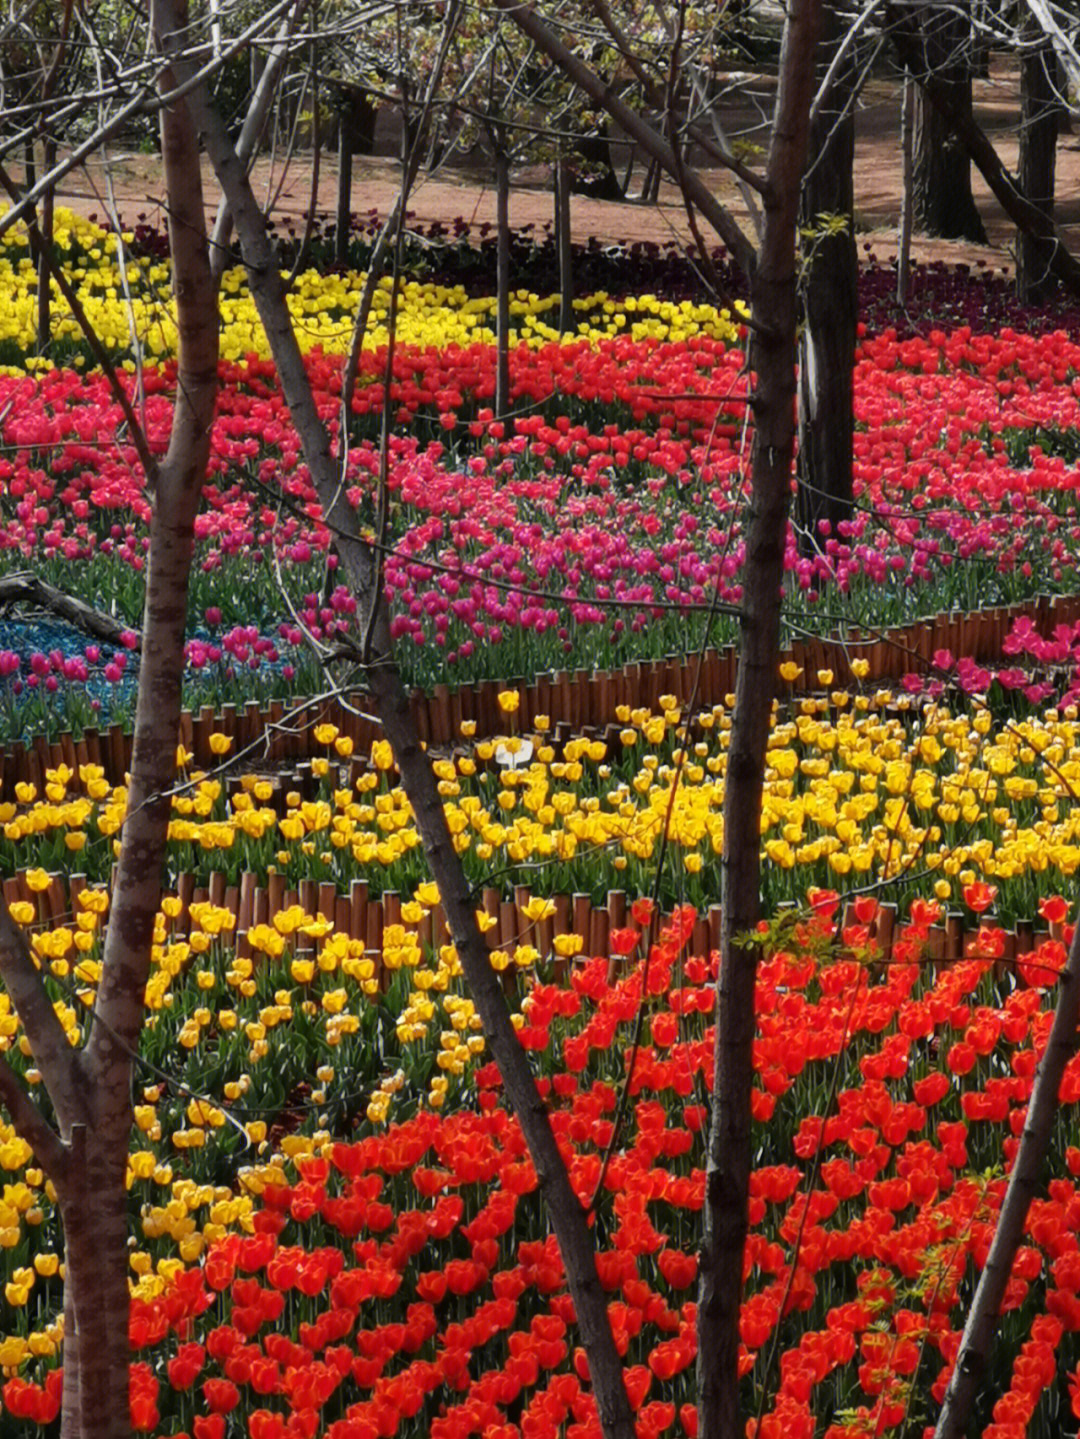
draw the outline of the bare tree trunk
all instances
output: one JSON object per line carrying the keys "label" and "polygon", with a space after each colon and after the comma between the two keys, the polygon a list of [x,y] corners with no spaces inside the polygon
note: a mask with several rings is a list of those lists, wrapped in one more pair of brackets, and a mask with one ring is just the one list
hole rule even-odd
{"label": "bare tree trunk", "polygon": [[338,111],[338,173],[334,259],[337,266],[344,268],[347,263],[351,216],[353,147],[349,111],[343,101]]}
{"label": "bare tree trunk", "polygon": [[921,86],[915,96],[913,192],[916,228],[925,235],[936,238],[964,240],[979,244],[987,243],[985,229],[976,209],[970,181],[970,163],[966,153],[951,135],[939,111],[928,98]]}
{"label": "bare tree trunk", "polygon": [[[1056,149],[1060,111],[1060,72],[1050,39],[1044,36],[1035,17],[1028,14],[1021,35],[1026,43],[1021,52],[1020,71],[1021,118],[1018,181],[1025,194],[1053,225],[1054,214]],[[1047,299],[1054,289],[1051,276],[1052,242],[1045,237],[1018,231],[1016,282],[1019,299],[1027,303],[1037,303]]]}
{"label": "bare tree trunk", "polygon": [[444,806],[428,759],[421,746],[409,700],[395,664],[386,662],[371,666],[369,684],[373,706],[392,748],[416,821],[465,978],[482,1023],[485,1040],[503,1078],[506,1094],[525,1136],[566,1272],[603,1433],[609,1439],[633,1439],[635,1428],[623,1380],[622,1363],[614,1343],[607,1311],[607,1300],[597,1275],[594,1240],[585,1211],[574,1191],[527,1059],[514,1031],[501,982],[475,920],[475,901],[447,826]]}
{"label": "bare tree trunk", "polygon": [[[80,1439],[117,1439],[129,1435],[126,1153],[132,1124],[131,1089],[132,1060],[144,1021],[144,995],[161,886],[180,711],[187,601],[195,521],[208,460],[217,379],[218,335],[216,292],[209,263],[197,141],[185,100],[161,111],[161,140],[169,203],[169,226],[179,329],[177,390],[169,448],[156,476],[128,806],[102,963],[102,976],[87,1043],[77,1058],[90,1123],[70,1133],[71,1163],[58,1195],[65,1225],[72,1225],[66,1261],[78,1333]],[[150,15],[159,44],[162,18],[155,5]],[[172,78],[166,71],[162,83],[172,89]]]}
{"label": "bare tree trunk", "polygon": [[574,296],[569,164],[565,156],[560,153],[555,166],[555,229],[560,289],[559,328],[562,334],[574,333],[575,327],[573,303]]}
{"label": "bare tree trunk", "polygon": [[578,137],[574,147],[591,168],[591,173],[578,177],[575,188],[580,193],[592,199],[620,202],[627,198],[616,167],[609,125],[606,119],[595,133]]}
{"label": "bare tree trunk", "polygon": [[497,263],[496,268],[497,321],[495,414],[502,420],[508,415],[510,407],[510,373],[509,360],[510,338],[510,236],[509,209],[510,187],[510,161],[505,145],[497,141],[495,154]]}
{"label": "bare tree trunk", "polygon": [[[756,950],[738,940],[752,931],[760,911],[760,818],[765,759],[778,654],[780,596],[794,445],[796,309],[795,237],[800,188],[805,168],[821,0],[795,0],[787,8],[772,140],[762,195],[764,212],[761,248],[758,254],[727,211],[709,196],[710,219],[751,278],[751,369],[756,375],[753,399],[754,433],[739,664],[729,755],[723,857],[723,916],[714,1074],[714,1101],[708,1148],[698,1313],[698,1401],[701,1439],[731,1439],[740,1433],[738,1361],[742,1265],[748,1221]],[[599,78],[570,53],[532,9],[508,0],[496,0],[530,39],[676,178],[681,178],[685,196],[697,204],[702,187],[690,171],[684,175],[662,138],[610,94]]]}
{"label": "bare tree trunk", "polygon": [[935,1439],[960,1439],[967,1433],[972,1405],[985,1378],[1003,1300],[1031,1202],[1041,1190],[1041,1173],[1050,1141],[1052,1123],[1058,1108],[1058,1093],[1065,1068],[1076,1052],[1077,1027],[1080,1022],[1080,923],[1075,928],[1066,964],[1058,983],[1056,1008],[1047,1044],[1037,1068],[1020,1143],[987,1258],[968,1315],[954,1369],[935,1432]]}
{"label": "bare tree trunk", "polygon": [[[51,278],[47,256],[51,251],[53,235],[54,192],[50,189],[43,198],[39,228],[42,242],[42,253],[38,258],[37,313],[37,344],[39,352],[46,353],[51,341]],[[56,142],[48,137],[44,143],[44,170],[49,171],[56,162]]]}
{"label": "bare tree trunk", "polygon": [[655,161],[651,161],[646,168],[641,190],[638,199],[639,203],[645,205],[653,205],[658,202],[660,189],[661,171],[659,164]]}
{"label": "bare tree trunk", "polygon": [[[809,166],[802,190],[800,221],[805,251],[799,355],[798,404],[799,428],[797,510],[800,548],[806,553],[814,553],[824,542],[823,522],[834,537],[838,523],[851,518],[853,506],[853,378],[857,320],[857,254],[854,233],[854,92],[857,50],[851,48],[811,125]],[[834,0],[826,0],[823,12],[826,33],[822,59],[827,66],[843,33]],[[832,217],[844,221],[843,228],[831,228]]]}
{"label": "bare tree trunk", "polygon": [[[197,140],[184,99],[161,111],[161,132],[179,338],[175,404],[168,452],[161,463],[147,468],[152,510],[139,682],[128,804],[97,995],[82,1049],[72,1048],[62,1030],[25,937],[0,906],[0,969],[56,1112],[59,1136],[51,1129],[8,1066],[0,1061],[0,1099],[55,1186],[65,1233],[65,1377],[61,1426],[65,1439],[129,1439],[129,1317],[126,1165],[132,1121],[131,1067],[145,1018],[144,997],[160,894],[179,721],[187,599],[195,521],[208,460],[217,380],[218,315],[207,245]],[[151,7],[151,29],[160,42],[161,16],[156,0]],[[175,88],[174,77],[165,69],[159,82],[166,93]]]}
{"label": "bare tree trunk", "polygon": [[[205,146],[233,215],[253,297],[277,363],[281,382],[328,525],[332,526],[345,572],[358,594],[372,656],[368,679],[373,703],[391,742],[451,927],[451,931],[491,1049],[523,1129],[559,1242],[606,1439],[634,1439],[634,1424],[602,1290],[596,1273],[594,1244],[584,1211],[574,1192],[527,1059],[513,1031],[506,1000],[476,922],[474,902],[448,831],[435,780],[416,734],[407,697],[393,661],[376,560],[370,546],[359,540],[326,430],[319,417],[287,308],[263,218],[218,114],[213,110],[202,85],[195,85],[189,97]],[[191,68],[177,57],[174,65],[185,81],[191,78]]]}
{"label": "bare tree trunk", "polygon": [[800,189],[806,163],[815,53],[821,18],[821,0],[792,0],[785,24],[773,134],[768,163],[762,242],[751,290],[754,437],[736,695],[729,750],[724,815],[721,957],[717,1001],[713,1108],[708,1143],[698,1314],[697,1377],[700,1439],[730,1439],[740,1433],[738,1359],[743,1256],[748,1226],[755,986],[758,951],[739,938],[751,934],[760,915],[760,819],[765,760],[778,658],[780,602],[794,443],[796,311],[795,233]]}
{"label": "bare tree trunk", "polygon": [[914,199],[913,192],[913,108],[914,104],[913,85],[910,75],[904,74],[901,113],[902,196],[899,222],[897,268],[897,304],[903,308],[907,303],[910,279],[910,265]]}
{"label": "bare tree trunk", "polygon": [[61,1204],[65,1246],[65,1302],[69,1289],[75,1328],[73,1351],[69,1353],[65,1333],[64,1370],[76,1355],[78,1374],[72,1378],[78,1406],[75,1416],[64,1413],[64,1430],[85,1439],[129,1439],[131,1427],[128,1405],[130,1361],[128,1271],[128,1208],[125,1178],[130,1122],[122,1135],[109,1135],[82,1125],[72,1127],[69,1178]]}
{"label": "bare tree trunk", "polygon": [[356,154],[368,154],[372,152],[376,112],[366,91],[353,86],[341,85],[337,87],[336,106],[338,125],[338,175],[336,205],[335,246],[335,264],[344,268],[348,261],[348,249],[351,229],[353,158]]}
{"label": "bare tree trunk", "polygon": [[1071,294],[1080,294],[1080,264],[1066,248],[1053,222],[1027,198],[1015,179],[1006,171],[989,139],[970,113],[957,106],[950,90],[922,66],[917,36],[912,33],[907,9],[894,3],[886,6],[886,21],[901,61],[917,80],[924,93],[942,113],[964,145],[990,189],[1019,230],[1047,240],[1051,248],[1050,269]]}
{"label": "bare tree trunk", "polygon": [[[79,1428],[81,1420],[81,1385],[78,1326],[76,1322],[73,1286],[65,1282],[64,1294],[63,1375],[60,1439],[79,1439]],[[65,1241],[67,1238],[67,1228],[65,1224]]]}
{"label": "bare tree trunk", "polygon": [[[987,236],[972,195],[969,155],[944,115],[921,88],[916,99],[915,126],[915,210],[918,227],[928,235],[948,239],[964,239],[985,245]],[[972,116],[972,40],[970,18],[963,5],[932,4],[921,11],[922,63],[923,74],[933,74],[939,85],[947,87],[957,111]]]}

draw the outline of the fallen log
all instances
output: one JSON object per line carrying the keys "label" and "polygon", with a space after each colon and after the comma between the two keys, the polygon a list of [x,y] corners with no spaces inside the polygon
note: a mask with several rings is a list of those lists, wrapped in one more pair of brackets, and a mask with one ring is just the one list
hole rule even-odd
{"label": "fallen log", "polygon": [[64,592],[30,571],[18,571],[0,577],[0,609],[19,602],[32,604],[47,610],[95,638],[111,645],[125,648],[138,649],[138,644],[131,644],[132,630],[107,614]]}

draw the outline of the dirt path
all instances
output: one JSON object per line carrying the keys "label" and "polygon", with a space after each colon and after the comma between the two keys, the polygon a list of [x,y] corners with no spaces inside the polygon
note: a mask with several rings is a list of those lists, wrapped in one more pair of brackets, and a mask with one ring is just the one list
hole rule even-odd
{"label": "dirt path", "polygon": [[[863,252],[884,263],[896,255],[896,226],[900,208],[899,93],[895,83],[877,80],[866,89],[858,114],[855,166],[856,224]],[[638,240],[685,242],[690,234],[685,213],[674,186],[663,184],[657,205],[603,202],[575,195],[572,202],[573,231],[580,241],[592,236],[605,243]],[[437,178],[420,177],[410,205],[419,222],[465,220],[473,224],[494,223],[494,191],[482,162],[442,171]],[[917,261],[966,262],[1011,269],[1012,226],[976,172],[973,189],[991,242],[987,247],[915,237],[912,253]],[[976,82],[976,115],[992,137],[1007,168],[1016,168],[1018,107],[1015,64],[995,56],[990,79]],[[122,217],[129,224],[140,214],[163,222],[159,163],[154,156],[116,152],[112,158],[113,183]],[[299,219],[311,206],[311,154],[300,154],[284,174],[264,159],[255,166],[255,192],[264,203],[277,193],[276,214],[285,221]],[[354,160],[353,211],[386,214],[397,196],[399,165],[389,152]],[[1073,253],[1080,252],[1080,140],[1067,134],[1059,141],[1057,169],[1058,223]],[[551,219],[552,204],[547,171],[539,168],[517,172],[511,207],[512,224],[542,227]],[[84,213],[108,213],[100,159],[84,171],[74,172],[60,191],[60,201]],[[316,209],[332,215],[336,198],[336,157],[323,156]],[[746,222],[746,210],[726,171],[708,172],[717,194]],[[747,107],[740,118],[742,137],[761,144],[767,136]],[[396,140],[388,125],[382,123],[376,138],[377,150],[392,151]],[[209,180],[207,194],[216,193]]]}

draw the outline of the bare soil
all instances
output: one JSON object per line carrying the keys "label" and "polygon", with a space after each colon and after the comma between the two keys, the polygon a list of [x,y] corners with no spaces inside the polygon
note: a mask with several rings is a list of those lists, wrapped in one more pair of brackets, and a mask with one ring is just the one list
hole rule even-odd
{"label": "bare soil", "polygon": [[[866,87],[858,113],[855,164],[856,227],[864,254],[886,264],[896,255],[896,226],[901,203],[898,84],[880,79]],[[573,196],[572,230],[579,241],[594,236],[605,244],[623,241],[685,242],[690,235],[685,210],[673,185],[663,183],[658,204],[617,203]],[[409,203],[419,223],[463,219],[475,225],[495,222],[493,179],[488,161],[481,154],[432,177],[421,175]],[[915,236],[911,250],[915,261],[978,264],[1011,272],[1015,230],[974,169],[973,189],[990,241],[987,247]],[[1006,167],[1014,171],[1017,162],[1018,92],[1016,66],[1009,56],[994,56],[989,78],[975,82],[976,117],[992,138]],[[374,156],[357,156],[353,163],[353,211],[387,213],[397,196],[400,168],[396,158],[397,138],[391,117],[380,117]],[[129,225],[140,215],[164,223],[160,166],[156,156],[119,152],[110,156],[114,192],[121,217]],[[255,194],[283,221],[300,219],[312,206],[312,156],[300,152],[287,167],[262,158],[254,169]],[[1070,250],[1080,250],[1080,140],[1068,133],[1059,140],[1057,163],[1057,223]],[[512,225],[541,227],[551,219],[550,173],[542,166],[518,170],[511,205]],[[71,174],[59,190],[59,201],[83,213],[108,214],[102,158]],[[769,104],[769,79],[748,75],[729,133],[764,147],[769,132],[758,116]],[[337,157],[323,154],[315,197],[316,212],[332,215],[336,204]],[[707,172],[718,194],[746,224],[746,208],[727,171]],[[216,187],[207,175],[207,196],[216,196]]]}

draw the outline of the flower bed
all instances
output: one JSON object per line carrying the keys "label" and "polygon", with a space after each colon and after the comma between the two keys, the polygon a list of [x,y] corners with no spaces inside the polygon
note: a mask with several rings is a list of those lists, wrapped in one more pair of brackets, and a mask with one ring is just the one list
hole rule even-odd
{"label": "flower bed", "polygon": [[[62,208],[55,216],[53,246],[103,347],[130,366],[136,342],[142,355],[159,361],[175,353],[177,335],[168,261],[156,236],[146,231],[112,231]],[[486,344],[494,342],[495,300],[490,294],[472,295],[461,285],[409,280],[403,287],[397,318],[398,340],[415,347]],[[710,306],[652,296],[625,306],[600,290],[575,301],[579,333],[593,339],[624,332],[675,339],[699,333],[734,339],[739,320]],[[340,354],[347,350],[365,276],[361,272],[311,269],[297,276],[287,300],[301,350]],[[26,232],[17,227],[0,238],[0,276],[6,301],[0,312],[0,358],[20,374],[54,369],[54,360],[36,359],[36,268],[31,259]],[[222,355],[229,361],[270,354],[241,265],[227,270],[221,279]],[[548,322],[559,298],[517,290],[511,306],[512,325],[531,344],[560,337]],[[87,363],[92,357],[79,325],[59,296],[51,332],[60,352]],[[386,345],[390,286],[387,280],[376,288],[365,348],[375,352]]]}
{"label": "flower bed", "polygon": [[[393,378],[395,416],[412,433],[393,439],[389,483],[395,498],[387,579],[409,667],[419,684],[453,672],[463,679],[594,664],[601,656],[648,660],[691,637],[732,632],[709,601],[737,603],[741,539],[738,516],[746,453],[744,364],[736,327],[717,312],[642,295],[595,299],[602,322],[572,341],[535,336],[511,350],[515,433],[489,415],[495,372],[490,335],[465,336],[453,315],[478,302],[412,285],[404,299],[424,320],[401,334]],[[842,596],[855,623],[886,625],[911,614],[1005,603],[1071,582],[1077,517],[1070,501],[1078,452],[1076,345],[1064,333],[959,328],[899,337],[890,329],[863,335],[856,377],[858,514],[814,556],[789,547],[790,618],[801,625]],[[270,363],[242,357],[261,346],[242,328],[225,365],[191,621],[192,680],[242,696],[245,672],[262,685],[312,684],[297,624],[284,619],[268,556],[281,564],[305,629],[322,638],[343,618],[323,580],[326,538]],[[5,543],[12,564],[31,562],[61,586],[74,585],[136,624],[147,507],[133,448],[116,440],[122,421],[102,377],[48,366],[33,378],[21,362],[0,385],[4,440],[13,452],[0,468]],[[346,471],[362,518],[371,512],[386,351],[378,343],[363,355]],[[60,235],[108,334],[123,332],[127,311],[114,292],[117,238],[80,224]],[[85,670],[112,684],[122,655],[39,652],[38,672],[8,644],[7,690],[70,682]],[[153,448],[165,445],[172,379],[165,346],[162,369],[145,368],[139,405]],[[336,434],[341,359],[313,337],[309,361],[320,410]],[[29,265],[8,236],[12,283],[28,283]],[[138,283],[161,283],[160,262],[143,253]],[[355,303],[330,276],[331,310]],[[237,566],[255,578],[238,606]]]}
{"label": "flower bed", "polygon": [[[1080,864],[1078,785],[1080,781],[1080,720],[1057,713],[995,725],[992,714],[917,707],[904,697],[839,690],[800,702],[795,714],[776,723],[769,744],[762,832],[767,908],[800,900],[807,884],[844,884],[905,900],[913,892],[953,903],[975,878],[996,884],[1003,921],[1026,920]],[[723,704],[688,716],[670,696],[658,712],[626,708],[609,737],[569,737],[555,747],[544,716],[433,760],[450,827],[470,881],[502,891],[525,881],[535,894],[584,893],[598,906],[612,889],[655,893],[666,908],[688,901],[704,908],[718,901],[729,712]],[[367,763],[354,763],[352,742],[329,724],[315,731],[324,751],[295,791],[272,774],[246,772],[228,784],[221,774],[183,767],[172,803],[167,862],[172,879],[239,887],[245,875],[272,876],[280,894],[322,884],[340,895],[361,879],[375,896],[388,891],[408,897],[426,878],[419,839],[386,742],[377,740]],[[62,871],[76,861],[93,883],[107,882],[127,801],[126,785],[111,786],[98,766],[48,770],[43,790],[22,783],[0,807],[0,863],[5,873]],[[230,740],[216,735],[210,744],[226,764]]]}
{"label": "flower bed", "polygon": [[[913,1433],[931,1416],[956,1353],[972,1266],[982,1262],[1023,1118],[1069,933],[1061,887],[1080,865],[1075,613],[1048,603],[997,634],[1006,664],[984,664],[982,628],[913,636],[910,675],[886,692],[883,641],[855,655],[877,627],[935,612],[1023,602],[1074,585],[1080,346],[1061,330],[997,327],[865,332],[858,355],[856,517],[810,550],[789,536],[786,611],[792,635],[845,607],[839,651],[811,641],[781,667],[784,707],[771,737],[762,844],[767,863],[753,1096],[756,1153],[742,1323],[744,1406],[766,1436]],[[386,746],[313,719],[316,752],[301,772],[229,763],[256,720],[249,707],[223,733],[201,712],[198,757],[182,754],[168,847],[172,883],[157,922],[129,1173],[133,1230],[132,1427],[198,1439],[595,1434],[566,1284],[516,1125],[506,1111]],[[510,687],[481,690],[493,732],[477,737],[442,692],[436,774],[500,972],[582,1200],[595,1201],[601,1272],[642,1436],[693,1431],[694,1279],[711,1069],[718,869],[730,700],[668,691],[613,699],[611,729],[578,735]],[[647,295],[592,296],[573,341],[548,332],[546,299],[517,296],[512,426],[491,414],[490,305],[435,281],[409,285],[391,389],[390,540],[385,579],[404,663],[416,685],[647,663],[677,647],[723,646],[735,633],[749,421],[736,317]],[[318,689],[309,641],[334,643],[356,624],[249,303],[236,273],[227,278],[226,350],[187,656],[196,704]],[[135,457],[102,377],[80,373],[81,339],[58,321],[70,368],[21,363],[27,313],[7,314],[0,497],[5,555],[136,624],[148,512]],[[122,733],[109,731],[110,774],[71,738],[0,795],[0,871],[73,1043],[80,1039],[98,981],[114,844],[126,810]],[[979,1432],[1056,1434],[1080,1406],[1074,1060],[1064,1086],[1048,1186],[1032,1209],[999,1330],[1010,1387],[976,1416]],[[61,1239],[51,1194],[25,1143],[0,1130],[1,1423],[48,1425],[59,1402]],[[15,649],[0,652],[1,698],[13,733],[56,716],[67,729],[123,711],[132,649]],[[164,273],[145,235],[122,260],[151,364],[124,370],[155,450],[164,446],[173,381]],[[294,289],[319,408],[340,443],[341,347],[360,281],[338,274]],[[387,357],[377,335],[363,355],[344,472],[361,526],[372,526]],[[129,340],[116,287],[119,238],[70,224],[60,238],[88,306],[122,364]],[[0,1047],[37,1087],[12,1007],[0,997]],[[8,294],[28,287],[28,266],[12,238]]]}
{"label": "flower bed", "polygon": [[[136,1431],[220,1439],[239,1421],[254,1439],[305,1433],[337,1439],[427,1431],[447,1438],[477,1432],[596,1433],[561,1265],[538,1208],[535,1176],[490,1064],[475,1073],[473,1107],[458,1107],[455,1072],[473,1056],[471,1013],[436,986],[415,991],[446,1026],[436,1046],[410,1036],[400,1072],[378,1078],[346,1027],[318,1069],[318,1090],[282,1098],[293,1132],[266,1150],[266,1078],[300,1045],[314,1064],[317,1031],[334,1019],[295,957],[288,975],[270,958],[231,984],[276,990],[265,1039],[205,1010],[155,1008],[154,1053],[199,1054],[183,1034],[218,1035],[213,1073],[189,1060],[198,1100],[149,1075],[130,1172],[142,1238],[134,1254],[132,1421]],[[967,959],[936,971],[920,963],[934,907],[915,905],[888,966],[875,965],[870,899],[839,929],[835,894],[814,891],[801,917],[771,929],[760,974],[754,1103],[762,1150],[753,1178],[742,1338],[747,1412],[762,1412],[762,1434],[906,1433],[941,1393],[965,1312],[964,1272],[984,1254],[1042,1043],[1062,942],[1049,939],[1017,969],[1001,974],[993,935],[974,939]],[[599,1186],[600,1269],[642,1434],[693,1433],[694,1251],[701,1198],[713,996],[709,959],[686,951],[694,912],[681,910],[644,965],[633,962],[649,907],[640,906],[615,942],[621,976],[614,984],[607,956],[575,964],[568,982],[542,971],[520,1004],[521,1037],[535,1056],[577,1189],[587,1203]],[[1032,1209],[1000,1332],[1013,1381],[979,1432],[1052,1432],[1078,1352],[1074,1222],[1080,1154],[1067,1140],[1080,1060],[1068,1071],[1052,1180]],[[55,1411],[57,1261],[52,1205],[18,1140],[6,1138],[0,1156],[15,1181],[5,1192],[7,1300],[17,1328],[4,1343],[5,1363],[25,1369],[0,1389],[10,1415],[43,1420]],[[199,974],[237,965],[211,908],[204,909]],[[225,1138],[227,1109],[265,1154],[242,1154]],[[637,1012],[646,1020],[635,1059],[628,1061]],[[630,1102],[616,1134],[619,1093],[627,1085]],[[367,1112],[350,1138],[349,1104]],[[244,1166],[222,1183],[228,1154]]]}
{"label": "flower bed", "polygon": [[[415,434],[391,442],[392,541],[385,578],[407,676],[418,685],[650,660],[688,644],[723,644],[735,631],[728,611],[739,600],[740,509],[745,455],[740,351],[702,337],[678,342],[623,339],[514,349],[515,404],[543,406],[508,436],[483,405],[493,378],[491,347],[398,352],[395,403]],[[1072,584],[1076,551],[1077,351],[1062,335],[977,337],[961,331],[902,342],[886,336],[864,339],[856,381],[858,513],[812,557],[789,545],[789,623],[815,627],[842,602],[850,622],[869,630],[933,612],[1013,603]],[[190,618],[189,665],[193,703],[319,687],[306,636],[327,642],[352,621],[350,596],[326,583],[326,537],[269,365],[226,366]],[[0,378],[0,411],[12,457],[0,463],[3,540],[11,567],[33,565],[47,578],[137,624],[147,510],[132,449],[116,443],[119,415],[102,378],[58,370],[41,379]],[[12,732],[45,722],[62,692],[77,725],[120,714],[128,704],[126,654],[97,644],[73,651],[15,650],[10,636],[0,660],[3,709]],[[362,525],[372,516],[378,450],[370,434],[382,405],[381,356],[366,359],[347,471]],[[146,419],[153,446],[165,443],[170,373],[147,371]],[[310,361],[320,407],[335,430],[340,360],[316,356]],[[289,588],[295,614],[284,619],[280,582]],[[85,693],[87,675],[100,681],[98,694]]]}
{"label": "flower bed", "polygon": [[[1011,690],[1035,706],[1053,697],[1067,708],[1076,699],[1080,599],[1064,596],[968,614],[956,612],[868,634],[852,629],[836,638],[794,638],[781,655],[784,701],[820,693],[840,675],[851,672],[870,694],[883,682],[898,681],[903,695],[935,697],[990,693],[998,711]],[[608,670],[556,671],[521,683],[517,690],[524,712],[547,715],[556,734],[572,727],[600,732],[615,723],[619,707],[658,708],[661,695],[707,707],[722,701],[735,687],[735,648],[728,647]],[[378,736],[377,726],[365,715],[359,694],[340,700],[335,697],[229,705],[181,714],[180,741],[197,765],[207,769],[217,763],[210,737],[221,734],[234,748],[231,753],[250,767],[268,766],[278,771],[322,753],[314,734],[320,723],[332,723],[363,754]],[[0,792],[11,793],[18,782],[43,787],[46,770],[97,764],[111,783],[119,782],[130,765],[131,738],[119,723],[107,731],[85,725],[79,738],[69,729],[50,742],[40,732],[29,745],[20,741],[0,753]],[[467,685],[436,684],[431,694],[412,692],[413,715],[423,743],[452,747],[465,724],[479,738],[491,738],[504,727],[497,680]],[[303,787],[303,774],[297,769],[294,787]],[[1012,663],[1020,655],[1027,665]]]}

